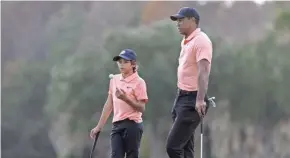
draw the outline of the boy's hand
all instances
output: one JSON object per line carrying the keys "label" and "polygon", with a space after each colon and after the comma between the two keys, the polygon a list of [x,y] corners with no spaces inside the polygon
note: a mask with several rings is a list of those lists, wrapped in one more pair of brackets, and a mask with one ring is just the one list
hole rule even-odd
{"label": "boy's hand", "polygon": [[117,98],[122,100],[125,101],[126,101],[127,97],[126,92],[122,89],[116,88],[116,93],[115,94]]}
{"label": "boy's hand", "polygon": [[91,130],[90,135],[91,138],[94,139],[97,133],[101,131],[101,127],[97,126]]}

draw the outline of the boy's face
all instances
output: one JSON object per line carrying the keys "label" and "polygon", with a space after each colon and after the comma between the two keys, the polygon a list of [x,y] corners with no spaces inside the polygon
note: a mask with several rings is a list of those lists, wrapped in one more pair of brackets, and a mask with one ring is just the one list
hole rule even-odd
{"label": "boy's face", "polygon": [[131,72],[132,71],[133,73],[133,68],[134,66],[131,61],[123,59],[124,58],[122,58],[117,61],[117,62],[119,69],[121,73],[125,73],[126,74]]}

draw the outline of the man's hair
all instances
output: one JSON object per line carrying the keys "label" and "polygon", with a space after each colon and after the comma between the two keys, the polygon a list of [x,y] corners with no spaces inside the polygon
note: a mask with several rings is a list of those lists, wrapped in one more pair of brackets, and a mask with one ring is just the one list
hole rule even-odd
{"label": "man's hair", "polygon": [[192,19],[190,18],[194,19],[194,20],[198,27],[199,23],[199,20],[193,17],[187,17],[188,19]]}
{"label": "man's hair", "polygon": [[198,27],[199,23],[199,20],[195,19],[195,21]]}

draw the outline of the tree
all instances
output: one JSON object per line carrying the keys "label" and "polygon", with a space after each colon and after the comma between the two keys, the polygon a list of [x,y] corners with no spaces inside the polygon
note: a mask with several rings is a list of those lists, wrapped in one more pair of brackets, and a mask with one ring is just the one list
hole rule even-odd
{"label": "tree", "polygon": [[1,126],[2,130],[2,151],[3,157],[18,157],[20,152],[22,158],[41,157],[55,157],[56,154],[49,139],[48,134],[49,122],[44,116],[42,111],[46,95],[46,86],[49,81],[49,71],[47,65],[38,63],[25,63],[20,64],[20,68],[18,71],[14,72],[10,80],[6,85],[2,87],[2,110],[6,112],[2,114],[2,122]]}
{"label": "tree", "polygon": [[[96,123],[104,103],[107,94],[109,83],[108,75],[112,73],[118,73],[116,67],[111,58],[126,48],[131,48],[137,52],[138,63],[140,67],[139,74],[146,82],[148,87],[149,101],[144,115],[145,123],[152,124],[155,131],[157,133],[159,121],[165,118],[170,122],[170,110],[174,101],[176,86],[176,73],[181,37],[173,24],[166,21],[162,21],[148,26],[143,26],[136,28],[129,28],[116,30],[112,31],[107,34],[103,43],[103,47],[98,48],[94,51],[74,55],[66,59],[65,62],[59,63],[51,70],[51,83],[49,87],[49,96],[46,111],[52,122],[61,115],[61,113],[66,112],[71,114],[71,132],[81,131],[85,132]],[[263,123],[262,125],[270,127],[285,116],[290,114],[290,109],[287,105],[289,90],[289,77],[290,66],[287,60],[290,58],[289,53],[289,46],[284,43],[279,43],[279,35],[274,32],[270,32],[264,40],[254,43],[241,46],[224,44],[218,37],[211,37],[214,45],[213,63],[209,88],[209,94],[217,96],[218,100],[228,100],[230,104],[231,116],[237,122]]]}
{"label": "tree", "polygon": [[222,98],[227,98],[230,100],[232,115],[236,120],[240,120],[249,121],[257,123],[264,123],[268,126],[271,126],[281,119],[290,114],[287,102],[287,95],[289,91],[287,87],[290,78],[289,73],[290,68],[287,59],[289,59],[289,45],[287,43],[278,43],[281,36],[278,32],[280,28],[284,28],[289,25],[285,23],[287,15],[285,12],[284,14],[277,18],[276,29],[272,32],[263,40],[253,44],[249,44],[245,46],[232,48],[227,52],[216,58],[213,70],[213,81],[218,85],[214,85],[216,88],[216,93]]}

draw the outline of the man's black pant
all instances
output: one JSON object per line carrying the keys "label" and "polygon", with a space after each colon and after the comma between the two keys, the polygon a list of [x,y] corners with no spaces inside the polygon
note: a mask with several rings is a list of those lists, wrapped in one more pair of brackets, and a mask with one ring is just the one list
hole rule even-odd
{"label": "man's black pant", "polygon": [[111,147],[112,151],[111,154],[111,158],[124,158],[126,153],[126,158],[138,158],[139,156],[139,151],[141,139],[143,132],[143,124],[141,123],[137,123],[134,121],[127,119],[125,120],[124,120],[113,123],[113,126],[111,136]]}
{"label": "man's black pant", "polygon": [[200,122],[200,117],[198,113],[195,109],[195,105],[196,101],[197,91],[193,91],[189,92],[189,91],[178,90],[178,91],[172,111],[172,115],[174,123],[173,124],[168,136],[166,147],[168,156],[171,158],[193,158],[194,156],[194,132]]}

